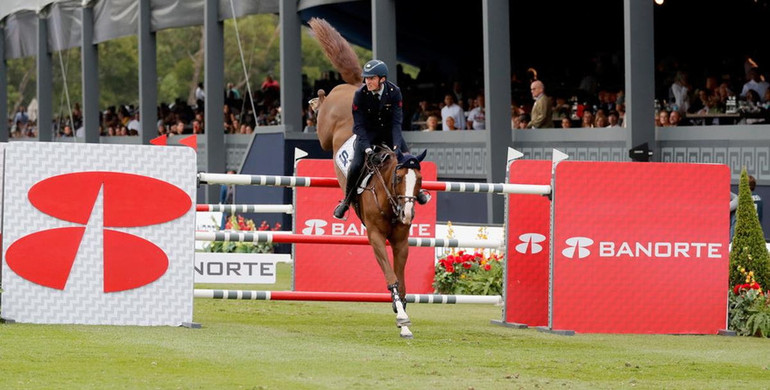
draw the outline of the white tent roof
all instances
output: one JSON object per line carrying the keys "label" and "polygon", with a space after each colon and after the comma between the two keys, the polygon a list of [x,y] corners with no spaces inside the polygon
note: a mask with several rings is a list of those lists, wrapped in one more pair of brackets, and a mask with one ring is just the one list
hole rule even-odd
{"label": "white tent roof", "polygon": [[[94,44],[113,39],[137,34],[139,4],[138,0],[100,0],[92,1],[70,0],[1,0],[0,5],[0,19],[5,21],[5,58],[9,59],[36,55],[37,47],[37,21],[40,16],[47,18],[49,25],[48,44],[53,52],[81,45],[81,10],[83,3],[94,8]],[[152,31],[203,24],[204,12],[204,0],[151,0],[151,26]],[[219,19],[223,20],[253,14],[279,12],[279,0],[219,0]]]}

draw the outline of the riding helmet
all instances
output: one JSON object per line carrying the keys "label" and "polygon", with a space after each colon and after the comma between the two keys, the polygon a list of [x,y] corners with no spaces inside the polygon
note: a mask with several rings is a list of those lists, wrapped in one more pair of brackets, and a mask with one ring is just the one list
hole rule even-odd
{"label": "riding helmet", "polygon": [[365,64],[363,68],[362,77],[366,78],[367,77],[377,76],[382,77],[388,77],[388,69],[385,63],[381,60],[373,59]]}

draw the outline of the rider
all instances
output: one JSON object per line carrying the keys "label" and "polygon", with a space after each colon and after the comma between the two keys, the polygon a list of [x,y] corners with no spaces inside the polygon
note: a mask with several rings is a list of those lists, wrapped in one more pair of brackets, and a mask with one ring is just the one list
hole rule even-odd
{"label": "rider", "polygon": [[[385,144],[399,149],[404,153],[408,153],[408,148],[402,136],[403,103],[400,88],[393,83],[387,80],[388,68],[382,60],[373,59],[364,65],[362,75],[365,84],[354,93],[352,109],[354,121],[353,133],[357,135],[354,154],[347,175],[345,197],[334,211],[334,217],[343,220],[358,183],[365,156],[371,155],[373,145]],[[417,196],[418,203],[423,204],[427,203],[429,199],[428,194],[422,191]]]}

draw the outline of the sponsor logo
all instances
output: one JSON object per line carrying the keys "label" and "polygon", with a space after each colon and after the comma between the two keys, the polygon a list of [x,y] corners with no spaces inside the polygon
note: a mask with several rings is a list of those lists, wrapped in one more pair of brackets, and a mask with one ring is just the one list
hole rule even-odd
{"label": "sponsor logo", "polygon": [[[28,192],[28,199],[35,208],[50,216],[77,225],[39,231],[22,237],[10,244],[6,252],[6,262],[13,271],[26,280],[50,288],[64,290],[80,247],[89,220],[93,212],[102,212],[103,290],[108,293],[133,289],[149,284],[161,277],[169,267],[166,253],[153,243],[143,238],[110,228],[121,227],[139,227],[159,224],[174,220],[188,212],[193,204],[189,195],[179,188],[168,183],[150,177],[116,172],[77,172],[47,178],[33,185]],[[147,193],[152,193],[155,199],[164,199],[162,204],[148,204],[143,201]],[[103,200],[103,210],[93,210],[100,193]]]}
{"label": "sponsor logo", "polygon": [[[323,235],[327,234],[335,236],[366,236],[366,227],[362,224],[334,222],[330,223],[326,220],[320,219],[309,219],[304,222],[305,227],[300,231],[305,235]],[[430,230],[431,224],[410,224],[410,236],[417,237],[431,237]]]}
{"label": "sponsor logo", "polygon": [[302,234],[307,235],[321,235],[325,234],[325,230],[323,229],[328,223],[327,221],[320,219],[310,219],[305,221],[305,225],[306,227],[302,229]]}
{"label": "sponsor logo", "polygon": [[586,257],[590,255],[590,250],[586,249],[594,243],[592,239],[585,237],[573,237],[566,240],[568,247],[561,251],[563,255],[568,258],[576,258],[581,259]]}
{"label": "sponsor logo", "polygon": [[[597,255],[601,258],[698,258],[720,259],[724,256],[720,252],[724,245],[720,243],[692,242],[668,242],[664,241],[656,242],[601,241],[596,244]],[[568,247],[561,251],[564,257],[581,259],[589,256],[592,252],[594,240],[586,237],[571,237],[564,241]]]}
{"label": "sponsor logo", "polygon": [[526,233],[519,236],[520,243],[515,246],[515,250],[519,253],[524,254],[535,254],[541,252],[543,249],[543,245],[540,244],[546,240],[546,236],[536,233]]}

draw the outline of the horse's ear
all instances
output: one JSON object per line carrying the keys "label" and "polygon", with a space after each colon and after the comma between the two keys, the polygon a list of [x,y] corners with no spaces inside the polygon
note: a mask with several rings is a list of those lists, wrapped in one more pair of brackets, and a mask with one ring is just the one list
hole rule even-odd
{"label": "horse's ear", "polygon": [[417,156],[418,161],[422,162],[424,158],[425,158],[427,153],[427,149],[425,149],[421,154]]}

